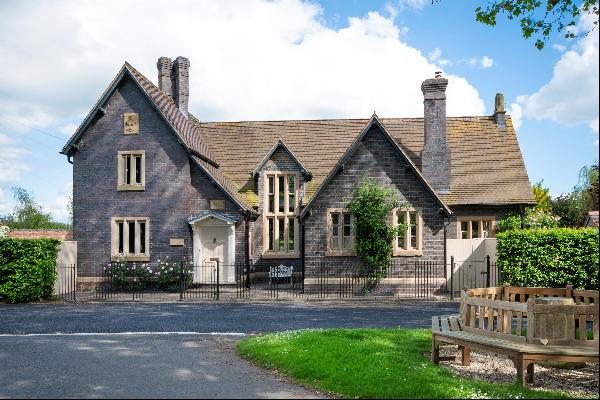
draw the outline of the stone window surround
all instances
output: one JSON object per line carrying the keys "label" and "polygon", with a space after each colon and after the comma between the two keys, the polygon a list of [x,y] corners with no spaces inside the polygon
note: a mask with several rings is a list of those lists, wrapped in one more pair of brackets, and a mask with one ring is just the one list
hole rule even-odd
{"label": "stone window surround", "polygon": [[[150,261],[150,217],[111,217],[111,261]],[[129,246],[129,224],[126,222],[131,222],[135,221],[136,236],[135,237],[135,248],[139,250],[140,245],[139,222],[145,222],[145,253],[138,253],[134,252],[133,254],[126,252],[121,255],[118,251],[118,243],[119,237],[118,226],[118,222],[124,222],[123,231],[123,236],[124,250]]]}
{"label": "stone window surround", "polygon": [[[410,235],[408,234],[408,230],[405,230],[404,239],[405,241],[404,248],[398,247],[398,238],[395,238],[393,242],[393,256],[422,256],[423,252],[422,248],[423,224],[422,213],[421,209],[413,207],[405,208],[394,208],[392,215],[393,223],[394,228],[398,227],[398,213],[401,212],[405,214],[404,222],[406,222],[410,212],[414,212],[417,214],[416,223],[417,221],[416,228],[417,229],[416,236],[416,241],[417,239],[416,247],[412,247],[407,249],[407,245],[410,240]],[[405,229],[409,229],[407,225]]]}
{"label": "stone window surround", "polygon": [[[142,150],[130,151],[118,151],[117,162],[117,178],[117,191],[141,191],[145,190],[145,152],[146,151]],[[124,157],[125,155],[137,156],[141,156],[141,184],[127,184],[123,181],[124,175]],[[131,182],[135,182],[135,168],[131,168]]]}
{"label": "stone window surround", "polygon": [[[355,240],[354,215],[350,214],[346,209],[342,208],[327,208],[327,226],[326,249],[325,256],[329,257],[344,256],[356,256]],[[331,243],[333,232],[332,218],[332,214],[337,214],[342,214],[342,219],[344,213],[351,215],[351,225],[352,249],[331,249]],[[341,237],[343,241],[343,221],[342,224],[342,235]]]}
{"label": "stone window surround", "polygon": [[[299,213],[299,174],[295,171],[263,171],[263,239],[262,258],[300,258],[299,243],[300,239],[299,234],[299,223],[297,217]],[[285,230],[286,246],[283,252],[278,252],[277,242],[279,227],[277,222],[280,217],[285,218]],[[289,197],[287,176],[294,176],[295,183],[294,196],[294,212],[290,213],[288,208],[289,204]],[[279,212],[279,198],[278,191],[279,181],[278,176],[286,176],[284,195],[285,203],[283,212]],[[289,225],[287,221],[292,217],[294,218],[294,238],[295,246],[294,251],[288,251],[287,242]],[[270,176],[274,176],[274,212],[269,212],[268,207],[268,201],[269,193],[268,180]],[[268,250],[268,242],[269,238],[268,225],[268,218],[274,218],[274,227],[273,231],[274,239],[274,250]]]}
{"label": "stone window surround", "polygon": [[490,223],[488,234],[488,238],[492,238],[495,237],[494,231],[496,223],[495,216],[464,216],[462,217],[457,217],[456,223],[457,229],[457,239],[462,239],[462,235],[461,222],[468,222],[467,229],[467,239],[472,239],[472,221],[477,221],[478,223],[479,239],[483,239],[483,221],[489,221]]}

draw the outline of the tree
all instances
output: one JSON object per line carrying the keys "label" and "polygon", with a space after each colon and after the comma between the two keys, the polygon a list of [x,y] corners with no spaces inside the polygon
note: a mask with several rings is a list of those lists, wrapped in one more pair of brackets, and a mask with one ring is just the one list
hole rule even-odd
{"label": "tree", "polygon": [[23,188],[19,187],[12,187],[13,196],[17,203],[11,215],[0,217],[0,224],[6,225],[13,229],[63,229],[70,227],[66,224],[53,221],[51,213],[45,213],[40,205],[35,202],[32,194]]}
{"label": "tree", "polygon": [[392,250],[392,244],[402,226],[396,228],[387,222],[388,217],[393,209],[399,206],[399,200],[394,190],[383,187],[377,183],[365,179],[363,183],[356,191],[347,207],[354,217],[354,225],[356,241],[355,245],[357,254],[361,259],[367,263],[369,275],[374,275],[377,281],[384,276],[391,262]]}
{"label": "tree", "polygon": [[[496,26],[498,14],[505,14],[508,20],[519,20],[523,37],[527,39],[536,37],[535,45],[539,50],[543,49],[550,36],[555,32],[566,38],[572,38],[579,36],[574,29],[578,17],[583,14],[591,14],[595,15],[592,29],[597,28],[599,11],[598,0],[491,0],[485,8],[480,6],[475,9],[476,20],[487,25]],[[580,35],[586,35],[590,32],[584,32]]]}
{"label": "tree", "polygon": [[540,211],[547,212],[551,210],[551,197],[549,194],[549,189],[542,187],[543,179],[532,186],[532,188],[534,197],[536,201],[536,205],[535,208]]}
{"label": "tree", "polygon": [[590,166],[585,166],[580,170],[578,183],[574,187],[572,192],[559,196],[551,201],[551,206],[554,213],[560,217],[560,222],[561,226],[570,227],[580,226],[583,222],[586,214],[592,210],[598,210],[598,180],[599,176],[598,165],[597,163]]}

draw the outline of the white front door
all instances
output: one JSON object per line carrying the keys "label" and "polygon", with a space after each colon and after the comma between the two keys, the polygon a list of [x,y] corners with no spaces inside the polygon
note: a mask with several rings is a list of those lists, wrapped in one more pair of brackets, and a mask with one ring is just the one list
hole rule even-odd
{"label": "white front door", "polygon": [[225,266],[228,262],[227,257],[228,251],[227,247],[228,243],[228,226],[215,226],[205,225],[200,228],[200,255],[201,265],[199,282],[216,282],[215,272],[211,266],[216,266],[216,262],[219,261],[219,282],[227,282],[226,268]]}

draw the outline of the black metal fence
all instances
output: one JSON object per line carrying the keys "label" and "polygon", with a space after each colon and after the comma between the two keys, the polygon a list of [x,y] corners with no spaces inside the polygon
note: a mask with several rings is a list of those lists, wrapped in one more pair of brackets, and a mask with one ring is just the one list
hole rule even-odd
{"label": "black metal fence", "polygon": [[184,262],[166,263],[151,267],[146,263],[114,262],[103,265],[94,277],[87,276],[83,279],[92,284],[76,288],[77,274],[75,265],[61,267],[55,291],[56,295],[67,301],[157,301],[240,300],[319,299],[380,298],[452,299],[465,287],[495,286],[499,281],[501,273],[489,257],[485,260],[455,261],[453,256],[449,265],[440,262],[411,259],[393,259],[386,269],[377,274],[362,262],[329,260],[308,261],[303,269],[301,265],[264,264],[256,265],[241,263],[233,265],[223,264],[217,261],[195,266]]}

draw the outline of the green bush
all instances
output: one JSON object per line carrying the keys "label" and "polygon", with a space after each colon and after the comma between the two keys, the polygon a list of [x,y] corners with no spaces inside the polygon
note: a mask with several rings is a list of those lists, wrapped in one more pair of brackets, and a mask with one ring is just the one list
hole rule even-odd
{"label": "green bush", "polygon": [[497,234],[497,263],[502,272],[502,283],[518,286],[561,287],[571,284],[576,288],[581,288],[598,290],[599,256],[599,233],[597,229],[554,228],[556,229],[513,230]]}
{"label": "green bush", "polygon": [[35,301],[52,296],[53,288],[56,276],[56,260],[60,242],[54,239],[0,239],[0,301],[11,303],[19,303]]}

